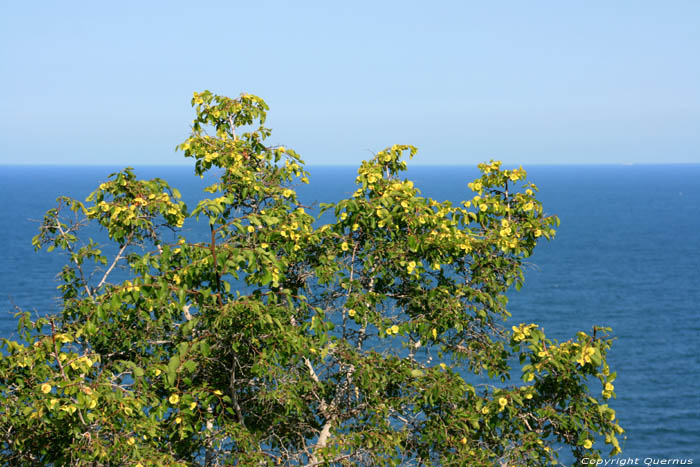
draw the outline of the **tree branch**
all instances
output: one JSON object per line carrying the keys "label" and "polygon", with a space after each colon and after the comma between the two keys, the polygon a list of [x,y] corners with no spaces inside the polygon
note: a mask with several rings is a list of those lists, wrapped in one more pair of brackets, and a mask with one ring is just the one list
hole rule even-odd
{"label": "tree branch", "polygon": [[122,257],[122,255],[126,248],[130,243],[130,238],[120,249],[113,261],[107,270],[98,284],[95,289],[99,289],[106,281],[109,275],[112,271],[118,262]]}

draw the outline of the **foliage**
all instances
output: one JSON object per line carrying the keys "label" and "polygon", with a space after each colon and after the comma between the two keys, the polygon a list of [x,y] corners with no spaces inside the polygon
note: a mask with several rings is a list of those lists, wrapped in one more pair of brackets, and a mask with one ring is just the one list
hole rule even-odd
{"label": "foliage", "polygon": [[[0,371],[0,460],[11,465],[494,465],[544,465],[558,458],[557,446],[568,445],[577,459],[600,456],[595,446],[601,435],[618,452],[616,413],[604,402],[615,394],[606,356],[612,341],[601,327],[562,343],[550,340],[535,323],[504,328],[508,288],[523,285],[522,263],[540,239],[553,237],[557,219],[546,215],[523,169],[503,170],[498,162],[478,165],[483,175],[469,186],[476,196],[458,206],[422,197],[412,182],[399,178],[406,165],[402,157],[417,152],[413,146],[391,146],[360,165],[355,194],[337,203],[320,205],[325,215],[317,220],[300,204],[294,186],[309,182],[300,157],[291,149],[264,144],[271,131],[264,127],[267,106],[260,98],[244,94],[234,100],[205,92],[193,95],[197,115],[189,138],[178,148],[194,159],[197,176],[214,169],[219,179],[191,213],[164,180],[138,180],[130,168],[112,175],[83,202],[64,197],[47,214],[33,245],[67,252],[68,262],[60,274],[61,312],[32,321],[28,313],[18,313],[19,342],[4,339]],[[208,222],[210,236],[206,242],[188,241],[179,229],[188,216]],[[79,239],[83,226],[98,223],[112,246]],[[119,267],[127,267],[129,279],[115,280]]]}

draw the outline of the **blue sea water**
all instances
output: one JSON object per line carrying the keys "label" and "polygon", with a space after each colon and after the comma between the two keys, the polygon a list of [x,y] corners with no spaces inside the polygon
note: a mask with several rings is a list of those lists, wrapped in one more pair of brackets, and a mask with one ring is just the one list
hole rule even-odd
{"label": "blue sea water", "polygon": [[[589,331],[593,325],[611,326],[617,339],[610,356],[612,367],[619,375],[615,384],[618,397],[611,402],[626,433],[622,444],[624,457],[700,460],[700,182],[700,165],[638,165],[630,166],[527,166],[530,180],[538,185],[546,212],[560,216],[561,226],[554,241],[542,243],[528,262],[524,289],[509,295],[513,323],[535,322],[543,326],[549,336],[563,340],[573,337],[578,330]],[[63,194],[83,198],[113,171],[106,167],[48,167],[0,166],[0,218],[5,222],[0,237],[0,336],[8,337],[16,330],[12,315],[16,306],[42,314],[56,310],[55,276],[64,262],[60,255],[33,251],[30,241],[44,212],[54,206],[56,197]],[[408,175],[427,197],[460,201],[470,195],[466,186],[478,173],[471,167],[420,167],[411,169]],[[305,203],[334,201],[354,192],[354,167],[311,167],[311,185],[298,188]],[[207,182],[194,176],[190,167],[139,167],[136,174],[143,178],[162,177],[180,190],[191,209]]]}

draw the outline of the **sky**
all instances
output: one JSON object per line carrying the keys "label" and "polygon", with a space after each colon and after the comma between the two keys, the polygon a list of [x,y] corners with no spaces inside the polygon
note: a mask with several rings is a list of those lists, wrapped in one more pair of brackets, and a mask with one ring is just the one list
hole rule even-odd
{"label": "sky", "polygon": [[453,1],[356,1],[158,2],[80,2],[68,1],[0,2],[0,164],[99,164],[103,165],[192,164],[173,148],[187,137],[193,113],[190,103],[193,91],[206,90],[233,97],[245,91],[263,97],[271,108],[267,124],[274,130],[269,142],[295,148],[309,165],[354,165],[392,144],[412,144],[420,148],[413,164],[470,165],[493,158],[512,164],[700,163],[700,1]]}

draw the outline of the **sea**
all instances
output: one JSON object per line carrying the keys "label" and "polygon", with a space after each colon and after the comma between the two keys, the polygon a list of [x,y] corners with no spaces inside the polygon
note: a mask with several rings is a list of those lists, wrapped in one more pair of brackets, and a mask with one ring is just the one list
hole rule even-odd
{"label": "sea", "polygon": [[[513,314],[507,325],[533,322],[541,325],[549,337],[564,340],[574,337],[578,330],[589,331],[594,325],[611,327],[616,340],[609,356],[612,369],[619,374],[615,383],[617,398],[610,402],[624,430],[621,459],[637,459],[626,465],[651,465],[692,460],[700,464],[700,165],[538,165],[527,167],[528,179],[538,186],[546,214],[557,214],[562,221],[555,239],[542,242],[527,261],[523,289],[510,293],[509,311]],[[15,311],[20,308],[38,315],[57,311],[56,276],[65,260],[57,253],[35,252],[31,243],[45,211],[55,206],[56,196],[65,195],[83,199],[117,167],[93,166],[0,166],[0,218],[5,224],[0,230],[0,338],[16,335]],[[417,166],[406,173],[426,197],[457,202],[472,196],[466,184],[479,175],[475,167]],[[311,184],[297,187],[303,202],[311,206],[349,196],[354,191],[355,167],[309,167]],[[180,190],[190,209],[194,207],[208,181],[195,176],[190,166],[153,167],[136,167],[139,178],[161,177]],[[196,234],[200,227],[187,223],[184,228]]]}

